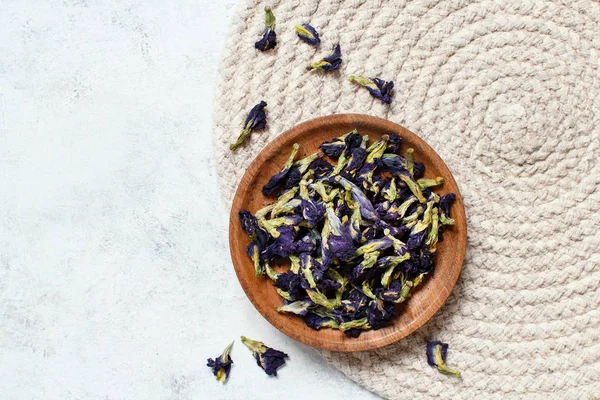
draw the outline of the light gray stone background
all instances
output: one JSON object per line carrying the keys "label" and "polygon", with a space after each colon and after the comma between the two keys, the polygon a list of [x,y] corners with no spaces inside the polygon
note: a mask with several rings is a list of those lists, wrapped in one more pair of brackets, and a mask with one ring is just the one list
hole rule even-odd
{"label": "light gray stone background", "polygon": [[[234,1],[187,0],[97,0],[32,1],[1,0],[0,11],[0,399],[311,399],[376,398],[324,362],[312,349],[291,340],[270,326],[252,307],[235,278],[228,250],[228,214],[217,187],[210,135],[212,93],[224,36],[233,12]],[[237,340],[232,353],[235,363],[228,385],[217,383],[205,363],[243,333],[289,353],[289,362],[276,379],[268,377],[256,366],[248,350]]]}

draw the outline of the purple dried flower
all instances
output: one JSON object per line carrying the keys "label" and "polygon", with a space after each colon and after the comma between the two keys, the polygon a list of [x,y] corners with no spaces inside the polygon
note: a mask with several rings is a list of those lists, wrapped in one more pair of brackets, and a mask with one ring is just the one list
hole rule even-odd
{"label": "purple dried flower", "polygon": [[395,309],[395,304],[390,302],[383,302],[374,300],[370,300],[367,312],[367,319],[369,324],[372,328],[376,330],[384,326],[393,317]]}
{"label": "purple dried flower", "polygon": [[331,205],[329,204],[326,211],[326,225],[328,228],[326,233],[323,237],[324,248],[334,257],[335,257],[342,261],[346,261],[353,256],[356,250],[348,226],[342,224],[340,220],[335,214]]}
{"label": "purple dried flower", "polygon": [[261,51],[266,51],[274,48],[277,44],[275,28],[276,19],[270,7],[265,7],[265,30],[261,39],[255,43],[255,48]]}
{"label": "purple dried flower", "polygon": [[387,144],[386,151],[388,151],[394,153],[398,152],[400,148],[402,140],[401,137],[397,134],[393,133],[389,135],[390,137]]}
{"label": "purple dried flower", "polygon": [[230,352],[234,343],[233,340],[227,347],[222,354],[214,359],[211,358],[207,359],[207,366],[211,368],[213,373],[218,381],[225,383],[228,379],[233,361],[230,356]]}
{"label": "purple dried flower", "polygon": [[318,330],[323,327],[338,328],[338,324],[330,317],[321,316],[311,312],[306,315],[305,321],[306,325],[315,330]]}
{"label": "purple dried flower", "polygon": [[338,175],[335,180],[346,190],[350,190],[352,195],[353,201],[359,205],[362,217],[371,221],[376,221],[380,219],[373,206],[361,189],[348,180]]}
{"label": "purple dried flower", "polygon": [[384,103],[389,104],[391,103],[391,92],[394,86],[394,81],[387,81],[377,78],[371,78],[356,76],[350,76],[349,80],[362,86],[366,88],[370,93],[374,97],[380,100]]}
{"label": "purple dried flower", "polygon": [[311,66],[312,69],[321,69],[327,72],[333,71],[335,70],[339,70],[342,62],[341,55],[341,49],[339,44],[336,44],[333,49],[332,53],[328,56],[319,61],[313,63]]}
{"label": "purple dried flower", "polygon": [[263,369],[268,376],[277,376],[277,369],[285,364],[285,358],[289,358],[287,354],[269,347],[265,346],[263,342],[257,341],[241,336],[242,341],[252,352],[257,362],[257,365]]}
{"label": "purple dried flower", "polygon": [[280,273],[277,277],[275,285],[281,291],[286,293],[288,297],[287,300],[292,301],[299,300],[305,298],[306,296],[305,292],[301,285],[301,280],[299,275],[292,272],[293,271],[287,271],[289,272]]}
{"label": "purple dried flower", "polygon": [[264,109],[267,105],[266,101],[262,101],[256,105],[252,108],[244,121],[242,131],[234,143],[230,145],[230,150],[235,151],[250,135],[252,131],[257,130],[263,129],[266,125],[266,114]]}
{"label": "purple dried flower", "polygon": [[288,159],[280,172],[272,176],[267,183],[262,187],[262,193],[266,196],[272,195],[278,190],[280,185],[284,182],[294,162],[294,159],[299,149],[299,146],[296,142],[293,146],[292,151]]}
{"label": "purple dried flower", "polygon": [[429,365],[437,368],[439,372],[446,374],[454,375],[459,378],[461,377],[460,371],[453,369],[449,368],[446,364],[446,360],[448,347],[448,344],[437,341],[428,341],[426,348],[427,361]]}
{"label": "purple dried flower", "polygon": [[317,46],[320,44],[320,40],[319,35],[315,28],[308,24],[303,24],[301,25],[296,25],[295,29],[298,36],[301,40],[308,44],[313,46]]}
{"label": "purple dried flower", "polygon": [[454,225],[454,220],[450,216],[450,206],[454,201],[456,197],[455,193],[451,193],[441,196],[439,203],[440,216],[439,217],[440,223],[444,225]]}

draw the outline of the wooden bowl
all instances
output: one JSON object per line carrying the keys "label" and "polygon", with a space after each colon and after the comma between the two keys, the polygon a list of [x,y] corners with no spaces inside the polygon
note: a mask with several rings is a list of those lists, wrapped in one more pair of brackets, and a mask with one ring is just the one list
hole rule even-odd
{"label": "wooden bowl", "polygon": [[[275,327],[290,337],[308,345],[322,349],[345,352],[370,350],[391,344],[407,336],[428,321],[447,299],[460,274],[466,249],[466,219],[463,203],[455,181],[446,165],[430,146],[412,132],[391,122],[371,116],[352,114],[342,114],[318,118],[298,125],[287,131],[268,144],[252,163],[243,177],[236,192],[230,216],[230,248],[233,264],[238,278],[246,294],[257,310]],[[401,154],[409,147],[415,148],[415,159],[426,166],[426,177],[442,176],[446,182],[435,191],[441,194],[453,192],[457,195],[450,212],[456,225],[444,231],[444,240],[437,245],[434,276],[426,279],[406,302],[402,303],[388,326],[382,329],[365,331],[357,338],[349,338],[341,331],[325,328],[318,331],[309,328],[301,317],[279,313],[275,308],[284,304],[268,277],[255,278],[253,264],[244,251],[250,242],[240,224],[238,214],[239,210],[248,210],[253,213],[274,200],[262,195],[261,188],[273,174],[278,173],[289,156],[293,143],[300,143],[300,150],[295,159],[315,152],[324,141],[340,136],[356,128],[360,134],[368,134],[370,144],[385,134],[396,133],[402,137]]]}

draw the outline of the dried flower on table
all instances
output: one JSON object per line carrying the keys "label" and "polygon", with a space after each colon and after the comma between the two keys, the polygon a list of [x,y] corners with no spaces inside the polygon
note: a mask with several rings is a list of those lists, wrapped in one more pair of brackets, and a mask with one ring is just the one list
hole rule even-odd
{"label": "dried flower on table", "polygon": [[435,366],[438,370],[440,372],[444,374],[454,375],[460,378],[462,374],[457,370],[449,368],[446,364],[446,361],[448,346],[449,345],[438,341],[431,341],[427,343],[426,351],[427,357],[427,361],[430,366]]}
{"label": "dried flower on table", "polygon": [[285,358],[289,358],[287,354],[269,347],[265,346],[263,342],[257,341],[241,336],[242,341],[252,352],[256,360],[258,366],[260,366],[268,376],[277,376],[277,369],[285,364]]}
{"label": "dried flower on table", "polygon": [[275,28],[276,19],[270,7],[265,7],[265,30],[261,39],[255,43],[255,48],[261,51],[266,51],[275,48],[277,44],[277,39],[276,35]]}
{"label": "dried flower on table", "polygon": [[317,46],[320,44],[320,40],[319,35],[315,28],[308,24],[302,24],[300,25],[296,25],[295,28],[297,34],[300,39],[306,43],[313,46]]}
{"label": "dried flower on table", "polygon": [[230,150],[235,151],[250,135],[252,131],[257,130],[263,129],[266,125],[266,114],[264,109],[267,105],[266,101],[262,101],[253,107],[248,114],[243,124],[242,131],[237,139],[234,143],[230,145]]}
{"label": "dried flower on table", "polygon": [[394,86],[394,81],[387,81],[377,78],[371,78],[356,76],[350,76],[349,81],[356,83],[366,88],[370,93],[374,97],[380,100],[384,103],[389,104],[391,103],[391,92]]}
{"label": "dried flower on table", "polygon": [[233,361],[230,356],[230,352],[234,343],[233,340],[220,356],[214,359],[209,358],[207,361],[207,366],[211,368],[216,378],[216,380],[225,383],[228,379],[231,368],[231,364],[233,364]]}
{"label": "dried flower on table", "polygon": [[341,49],[339,44],[336,44],[333,49],[332,53],[328,56],[318,61],[313,63],[311,66],[312,69],[321,69],[327,72],[333,71],[335,70],[339,70],[342,62],[341,53]]}

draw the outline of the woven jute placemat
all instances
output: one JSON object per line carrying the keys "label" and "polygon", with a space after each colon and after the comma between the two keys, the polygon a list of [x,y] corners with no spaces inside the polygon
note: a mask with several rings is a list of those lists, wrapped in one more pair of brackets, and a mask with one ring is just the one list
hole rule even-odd
{"label": "woven jute placemat", "polygon": [[[214,104],[213,140],[222,193],[229,205],[244,170],[263,147],[282,132],[300,122],[332,113],[362,113],[382,117],[403,125],[422,137],[442,156],[456,178],[466,206],[469,228],[467,255],[461,277],[445,306],[425,326],[399,343],[376,351],[348,354],[322,352],[325,359],[361,385],[386,398],[508,398],[571,399],[600,398],[600,115],[600,4],[590,1],[452,1],[353,0],[243,1],[238,6],[224,50]],[[237,137],[246,112],[261,100],[267,101],[268,124],[265,130],[253,134],[247,145],[232,153],[227,146]],[[424,344],[430,338],[450,343],[449,363],[463,371],[462,379],[441,375],[425,363]],[[350,74],[392,79],[396,85],[392,104],[386,106],[346,79]],[[264,5],[271,5],[277,18],[278,46],[263,54],[252,46],[264,29]],[[326,74],[306,70],[308,64],[328,54],[339,41],[343,57],[342,71]],[[298,41],[293,25],[308,22],[319,30],[323,42],[317,49]]]}

